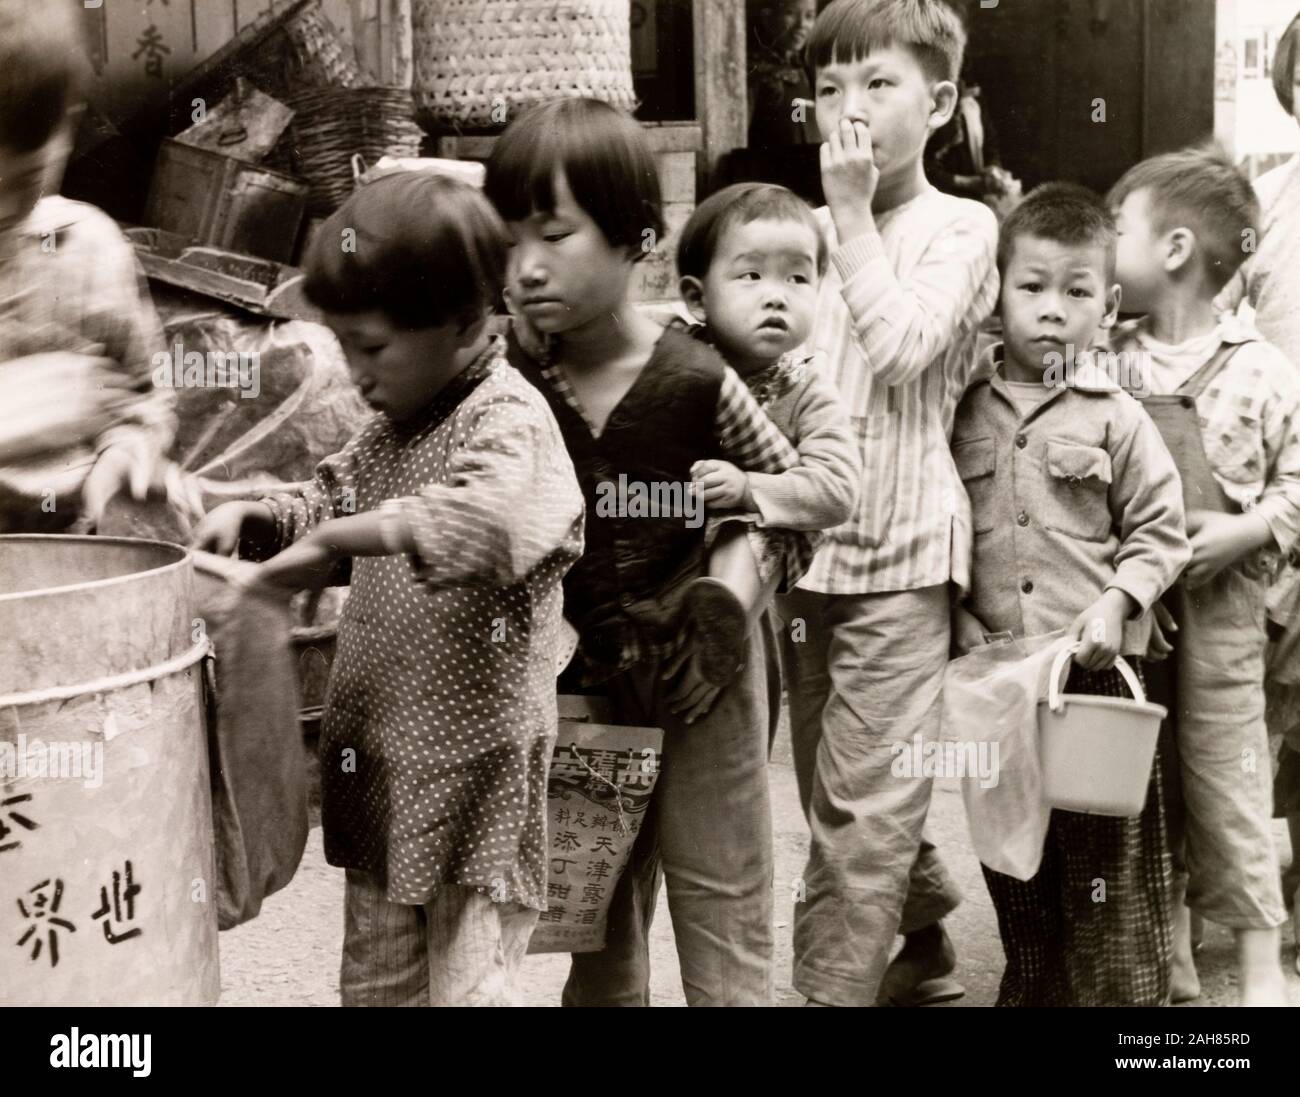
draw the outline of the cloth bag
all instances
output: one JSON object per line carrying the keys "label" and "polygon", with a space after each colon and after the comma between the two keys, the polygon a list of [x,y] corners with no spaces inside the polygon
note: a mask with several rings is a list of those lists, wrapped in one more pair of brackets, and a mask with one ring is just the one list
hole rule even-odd
{"label": "cloth bag", "polygon": [[1051,664],[1057,653],[1071,642],[1061,631],[1043,636],[989,644],[949,663],[945,673],[942,736],[945,743],[972,744],[986,743],[997,751],[996,780],[987,786],[968,771],[961,786],[973,847],[982,864],[1021,881],[1032,879],[1040,866],[1051,810],[1044,800],[1038,749],[1037,704],[1046,695]]}
{"label": "cloth bag", "polygon": [[298,719],[297,671],[292,647],[288,600],[245,592],[240,578],[252,565],[196,552],[196,604],[215,651],[214,679],[208,688],[209,753],[217,870],[216,896],[219,928],[225,930],[257,917],[263,899],[290,883],[301,860],[309,830],[306,756]]}

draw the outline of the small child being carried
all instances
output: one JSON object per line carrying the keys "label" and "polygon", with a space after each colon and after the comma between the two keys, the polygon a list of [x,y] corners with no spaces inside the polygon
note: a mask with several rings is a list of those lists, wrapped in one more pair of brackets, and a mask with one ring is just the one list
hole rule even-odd
{"label": "small child being carried", "polygon": [[[760,406],[797,449],[799,464],[782,473],[747,472],[722,459],[698,461],[692,469],[709,509],[732,510],[763,527],[811,532],[833,528],[848,520],[856,506],[861,475],[861,452],[836,390],[817,374],[813,356],[800,350],[812,330],[819,281],[827,266],[827,246],[811,209],[791,191],[771,184],[743,183],[723,189],[699,205],[682,232],[677,255],[681,295],[698,325],[692,332],[714,346],[747,384]],[[708,577],[696,579],[686,597],[692,622],[697,630],[702,672],[720,686],[728,680],[753,620],[762,612],[785,573],[783,554],[773,551],[772,541],[746,533],[743,524],[725,521],[710,554]],[[821,538],[792,538],[787,549],[809,562]],[[801,575],[807,570],[807,562],[791,567]]]}

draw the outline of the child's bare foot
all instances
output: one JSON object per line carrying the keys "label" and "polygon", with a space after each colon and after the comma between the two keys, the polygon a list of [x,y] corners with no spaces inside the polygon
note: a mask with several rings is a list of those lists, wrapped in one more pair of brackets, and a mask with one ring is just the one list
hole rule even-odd
{"label": "child's bare foot", "polygon": [[1239,963],[1239,1005],[1250,1007],[1269,1007],[1289,1005],[1285,981],[1279,960],[1280,934],[1276,929],[1244,929],[1236,931]]}
{"label": "child's bare foot", "polygon": [[1175,1004],[1195,1000],[1201,996],[1201,989],[1195,964],[1191,933],[1192,912],[1183,904],[1176,905],[1173,921],[1171,969],[1171,1003]]}
{"label": "child's bare foot", "polygon": [[703,577],[692,581],[685,595],[685,619],[694,629],[698,669],[711,684],[721,687],[731,682],[744,664],[745,642],[750,628],[746,610],[731,588],[718,579]]}
{"label": "child's bare foot", "polygon": [[877,997],[877,1005],[914,1006],[933,1004],[962,997],[965,993],[964,987],[949,977],[956,967],[956,952],[942,924],[938,922],[906,936],[904,946],[888,966]]}

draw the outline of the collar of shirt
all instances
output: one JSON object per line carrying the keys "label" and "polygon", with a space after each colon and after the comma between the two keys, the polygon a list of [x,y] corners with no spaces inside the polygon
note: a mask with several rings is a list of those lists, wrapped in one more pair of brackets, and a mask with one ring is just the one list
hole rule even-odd
{"label": "collar of shirt", "polygon": [[743,378],[759,405],[765,407],[788,392],[805,378],[814,356],[799,348],[784,353],[776,362],[755,374]]}
{"label": "collar of shirt", "polygon": [[399,424],[389,421],[393,434],[405,442],[410,442],[422,437],[442,423],[460,404],[468,393],[489,375],[499,364],[505,364],[506,349],[504,336],[496,335],[491,337],[486,349],[436,395],[426,409],[407,423]]}
{"label": "collar of shirt", "polygon": [[[1089,395],[1103,395],[1120,391],[1121,388],[1097,362],[1091,353],[1071,360],[1065,375],[1056,382],[1044,378],[1044,387],[1050,390],[1043,400],[1021,418],[1024,422],[1034,418],[1068,389]],[[1001,369],[1004,359],[1005,343],[995,343],[988,347],[982,356],[975,384],[986,383],[998,396],[1019,413],[1019,406],[1008,388]]]}
{"label": "collar of shirt", "polygon": [[1163,377],[1156,387],[1159,392],[1173,392],[1184,383],[1224,345],[1239,345],[1261,339],[1259,333],[1233,313],[1222,313],[1215,328],[1201,336],[1194,337],[1180,344],[1170,344],[1157,339],[1152,333],[1148,316],[1123,326],[1122,335],[1132,339],[1149,356],[1153,366]]}

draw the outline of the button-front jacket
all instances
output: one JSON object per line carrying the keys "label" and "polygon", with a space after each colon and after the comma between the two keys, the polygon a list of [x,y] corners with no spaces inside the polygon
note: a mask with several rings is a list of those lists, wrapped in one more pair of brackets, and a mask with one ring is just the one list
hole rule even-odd
{"label": "button-front jacket", "polygon": [[[952,442],[954,460],[971,504],[973,535],[972,581],[967,606],[989,632],[1010,632],[1018,637],[1040,635],[1066,627],[1107,589],[1117,588],[1131,595],[1144,615],[1190,561],[1179,475],[1156,429],[1137,401],[1097,370],[1081,367],[1069,387],[1045,388],[1044,400],[1022,416],[1000,374],[1002,346],[989,347],[977,377],[957,409]],[[1125,654],[1144,654],[1149,627],[1126,628]]]}

